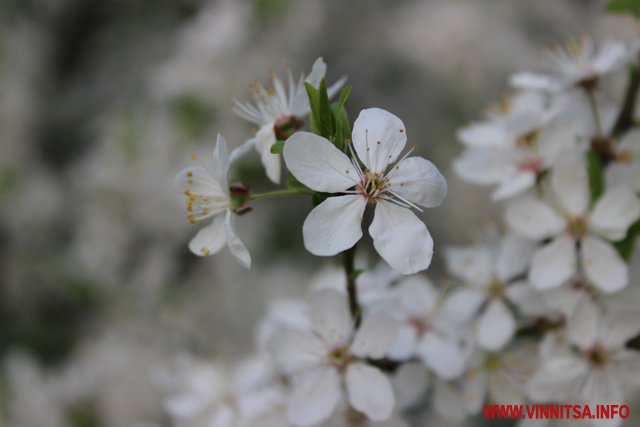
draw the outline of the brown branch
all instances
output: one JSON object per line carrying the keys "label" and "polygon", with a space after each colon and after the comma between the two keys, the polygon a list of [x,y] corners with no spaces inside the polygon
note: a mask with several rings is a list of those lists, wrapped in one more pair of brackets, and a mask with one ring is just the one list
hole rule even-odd
{"label": "brown branch", "polygon": [[[640,68],[637,62],[632,67],[624,101],[621,109],[613,128],[611,132],[611,137],[618,137],[634,126],[634,118],[637,96],[640,89]],[[640,56],[638,59],[640,62]]]}
{"label": "brown branch", "polygon": [[346,276],[346,286],[349,302],[349,308],[355,323],[355,327],[358,328],[361,321],[361,309],[359,305],[357,296],[356,273],[354,266],[356,248],[356,244],[353,247],[343,252],[343,264]]}

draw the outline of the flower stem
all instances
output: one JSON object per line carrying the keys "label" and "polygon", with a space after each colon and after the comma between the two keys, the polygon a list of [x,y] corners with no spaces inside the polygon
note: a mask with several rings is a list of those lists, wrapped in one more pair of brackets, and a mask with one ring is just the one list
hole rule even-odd
{"label": "flower stem", "polygon": [[349,308],[355,323],[355,328],[359,327],[361,320],[361,309],[358,300],[357,295],[356,276],[354,264],[357,243],[353,247],[343,252],[343,264],[347,281],[346,286],[349,302]]}
{"label": "flower stem", "polygon": [[619,114],[612,130],[611,135],[613,137],[618,137],[629,129],[634,126],[634,117],[637,95],[640,90],[640,66],[636,64],[632,67],[624,101]]}
{"label": "flower stem", "polygon": [[312,195],[313,193],[308,191],[297,189],[287,189],[285,190],[279,190],[268,192],[256,194],[252,194],[249,196],[249,200],[257,200],[266,199],[285,196],[294,195]]}
{"label": "flower stem", "polygon": [[603,134],[602,130],[602,126],[599,112],[596,100],[592,89],[586,89],[587,96],[589,100],[589,102],[594,119],[598,136],[600,136]]}

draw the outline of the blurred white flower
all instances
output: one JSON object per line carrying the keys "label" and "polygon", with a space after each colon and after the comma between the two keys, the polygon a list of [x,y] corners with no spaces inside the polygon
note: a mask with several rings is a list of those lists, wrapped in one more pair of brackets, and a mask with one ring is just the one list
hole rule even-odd
{"label": "blurred white flower", "polygon": [[[617,313],[605,317],[590,299],[586,297],[580,301],[568,323],[567,330],[567,339],[574,349],[547,357],[528,383],[527,390],[529,397],[536,402],[563,401],[578,402],[589,404],[622,404],[625,400],[626,387],[640,385],[638,371],[640,360],[638,353],[625,348],[626,342],[640,331],[640,322],[637,315],[630,313]],[[618,425],[622,420],[607,420],[606,426]]]}
{"label": "blurred white flower", "polygon": [[213,217],[211,224],[199,231],[189,244],[189,249],[195,254],[201,256],[207,256],[217,253],[225,244],[240,264],[247,268],[251,266],[251,258],[247,249],[239,238],[234,224],[235,218],[229,190],[228,174],[230,163],[225,139],[219,134],[212,158],[212,168],[208,169],[204,164],[187,168],[176,176],[174,184],[176,190],[187,197],[186,205],[187,217],[191,223],[200,223],[204,220]]}
{"label": "blurred white flower", "polygon": [[608,165],[605,173],[607,185],[622,185],[632,187],[636,192],[640,191],[640,130],[637,129],[627,132],[614,147],[612,163]]}
{"label": "blurred white flower", "polygon": [[511,78],[511,85],[520,89],[556,92],[582,85],[595,85],[600,77],[621,68],[631,60],[631,52],[623,42],[610,40],[606,41],[597,50],[591,38],[584,37],[579,40],[571,40],[565,46],[547,50],[546,55],[550,68],[554,71],[553,75],[540,74],[525,72],[515,74]]}
{"label": "blurred white flower", "polygon": [[[305,81],[317,88],[325,76],[327,67],[322,58],[318,58],[313,65],[311,72],[305,79],[303,75],[296,84],[290,70],[288,70],[288,91],[278,76],[273,74],[272,79],[273,87],[267,90],[257,81],[253,83],[255,106],[249,102],[242,102],[235,100],[234,112],[243,118],[259,126],[256,135],[232,151],[231,156],[232,161],[244,155],[251,147],[255,147],[261,157],[262,162],[269,179],[275,183],[279,183],[281,176],[281,166],[280,155],[271,153],[271,147],[279,140],[285,140],[294,132],[300,129],[303,124],[301,118],[309,114],[310,110],[308,97],[304,85]],[[346,80],[344,77],[327,89],[329,97],[333,96],[343,85]]]}
{"label": "blurred white flower", "polygon": [[398,300],[398,307],[393,311],[393,315],[401,322],[398,331],[395,342],[389,350],[388,354],[391,359],[405,361],[415,356],[420,357],[424,364],[439,377],[445,379],[452,379],[461,375],[466,367],[468,348],[463,341],[451,333],[438,317],[438,307],[440,295],[428,279],[416,276],[411,276],[400,282],[394,292]]}
{"label": "blurred white flower", "polygon": [[520,405],[525,403],[525,384],[532,374],[538,360],[535,344],[530,343],[500,352],[478,352],[472,357],[469,370],[464,379],[464,392],[466,407],[471,414],[480,413],[483,403]]}
{"label": "blurred white flower", "polygon": [[395,403],[392,387],[388,378],[377,368],[367,363],[368,358],[379,359],[384,356],[395,337],[397,325],[391,317],[380,312],[365,316],[359,329],[355,331],[345,296],[332,290],[324,290],[312,294],[309,299],[310,311],[313,327],[313,331],[285,330],[274,334],[269,347],[276,363],[281,370],[292,377],[292,389],[288,404],[289,419],[297,426],[310,426],[329,418],[342,398],[342,382],[345,382],[350,405],[373,421],[384,421],[391,416]]}
{"label": "blurred white flower", "polygon": [[231,371],[226,367],[216,365],[212,362],[207,362],[191,359],[182,359],[180,369],[182,376],[178,377],[178,390],[165,401],[165,409],[172,418],[179,422],[187,422],[210,427],[221,427],[251,425],[284,404],[284,389],[278,384],[276,374],[267,358],[256,357],[244,361]]}
{"label": "blurred white flower", "polygon": [[590,192],[586,166],[582,158],[568,156],[555,165],[551,178],[551,197],[548,203],[532,196],[515,201],[507,207],[505,217],[509,226],[520,235],[536,240],[553,239],[536,252],[532,259],[529,280],[535,287],[541,290],[559,287],[581,270],[590,282],[603,292],[611,293],[623,289],[628,283],[628,267],[616,250],[608,241],[623,239],[629,227],[640,215],[640,202],[631,188],[620,186],[608,188],[592,209],[589,208]]}
{"label": "blurred white flower", "polygon": [[460,289],[455,289],[448,295],[443,303],[442,314],[448,321],[472,326],[475,331],[478,345],[485,350],[496,351],[505,346],[512,338],[516,329],[516,319],[508,304],[514,304],[519,307],[523,306],[526,313],[529,305],[537,302],[530,299],[529,285],[522,278],[527,269],[535,246],[532,242],[509,233],[496,248],[486,245],[476,245],[469,247],[449,247],[446,252],[447,267],[451,274],[466,285]]}
{"label": "blurred white flower", "polygon": [[[317,256],[332,256],[353,246],[362,236],[362,218],[367,204],[375,205],[375,215],[369,231],[377,251],[392,268],[404,274],[411,274],[428,268],[433,254],[433,241],[424,223],[413,214],[409,208],[432,207],[440,205],[446,195],[447,187],[445,179],[431,162],[419,157],[404,157],[387,171],[388,166],[398,158],[406,143],[406,134],[403,122],[393,114],[379,108],[370,108],[361,112],[353,127],[350,158],[324,138],[307,132],[298,132],[288,139],[284,149],[284,157],[288,168],[299,181],[316,191],[342,194],[327,198],[308,215],[303,227],[305,248]],[[359,158],[364,165],[362,169]]]}
{"label": "blurred white flower", "polygon": [[526,93],[518,94],[507,102],[508,111],[499,115],[492,115],[485,121],[472,124],[458,131],[458,137],[467,147],[463,153],[454,163],[454,170],[463,180],[482,185],[499,184],[492,196],[493,200],[501,200],[521,193],[533,187],[538,179],[551,167],[564,152],[575,146],[583,131],[576,122],[559,115],[558,109],[547,107],[545,101],[540,95]]}

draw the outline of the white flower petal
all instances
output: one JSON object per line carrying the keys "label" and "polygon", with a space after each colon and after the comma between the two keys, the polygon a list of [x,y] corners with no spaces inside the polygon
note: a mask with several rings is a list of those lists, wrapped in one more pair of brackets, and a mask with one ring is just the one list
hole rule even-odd
{"label": "white flower petal", "polygon": [[361,111],[353,126],[352,138],[355,150],[361,161],[373,172],[383,172],[387,165],[395,161],[405,146],[407,137],[404,123],[398,117],[387,111],[377,108],[369,108]]}
{"label": "white flower petal", "polygon": [[615,40],[606,40],[601,46],[596,57],[594,58],[592,66],[596,70],[601,74],[605,74],[622,66],[631,60],[632,53],[623,42]]}
{"label": "white flower petal", "polygon": [[313,86],[313,87],[318,88],[321,80],[325,77],[327,68],[326,63],[324,62],[322,57],[318,57],[315,61],[310,72],[306,78],[305,81]]}
{"label": "white flower petal", "polygon": [[517,170],[515,169],[514,154],[512,150],[479,148],[469,148],[464,151],[463,154],[454,161],[453,168],[457,175],[464,180],[471,183],[482,185],[487,185],[496,184],[507,180],[516,174]]}
{"label": "white flower petal", "polygon": [[508,205],[505,214],[505,219],[510,228],[522,236],[533,239],[542,239],[554,236],[562,231],[566,223],[564,219],[554,211],[551,207],[537,199],[532,197],[526,197],[521,199],[514,201]]}
{"label": "white flower petal", "polygon": [[640,318],[634,310],[630,312],[613,314],[607,319],[606,326],[601,332],[602,335],[601,340],[603,345],[607,348],[614,349],[624,347],[629,340],[639,335],[640,335]]}
{"label": "white flower petal", "polygon": [[512,139],[510,135],[501,124],[494,121],[489,121],[487,122],[476,122],[464,127],[457,132],[457,138],[465,145],[469,147],[481,147],[483,151],[487,152],[486,148],[491,147],[508,147]]}
{"label": "white flower petal", "polygon": [[341,397],[340,380],[338,373],[332,368],[328,367],[325,367],[309,372],[302,376],[294,377],[293,389],[289,401],[287,414],[290,421],[297,426],[305,427],[314,425],[328,418],[332,413]]}
{"label": "white flower petal", "polygon": [[327,289],[311,293],[309,297],[309,303],[312,322],[315,328],[327,343],[332,347],[345,344],[351,337],[353,329],[353,325],[346,295],[336,291]]}
{"label": "white flower petal", "polygon": [[[213,152],[213,170],[217,179],[221,183],[226,183],[229,169],[230,163],[229,155],[226,141],[222,135],[218,133],[217,138],[216,146]],[[226,190],[226,188],[222,190]]]}
{"label": "white flower petal", "polygon": [[387,419],[391,416],[395,404],[395,400],[393,390],[388,378],[378,369],[361,363],[353,363],[347,368],[346,377],[346,385],[350,403],[357,410],[363,413],[370,419],[374,421],[383,421]]}
{"label": "white flower petal", "polygon": [[216,199],[227,200],[226,190],[220,182],[216,180],[214,176],[204,167],[197,166],[187,168],[183,170],[175,177],[173,185],[176,192],[183,194],[188,190],[191,194],[206,195]]}
{"label": "white flower petal", "polygon": [[463,392],[453,388],[453,384],[442,381],[436,381],[434,385],[433,402],[436,413],[446,420],[458,425],[464,421],[468,415],[465,406],[465,402]]}
{"label": "white flower petal", "polygon": [[351,353],[360,357],[369,357],[375,359],[382,358],[386,353],[394,342],[398,328],[398,324],[391,316],[381,312],[366,315],[356,334],[355,338],[351,346]]}
{"label": "white flower petal", "polygon": [[508,282],[515,277],[519,276],[524,273],[527,269],[536,247],[535,243],[527,239],[524,239],[512,233],[510,233],[501,240],[495,268],[500,279],[504,282]]}
{"label": "white flower petal", "polygon": [[558,287],[571,278],[575,273],[577,269],[577,254],[574,240],[565,235],[561,235],[537,251],[533,257],[529,274],[529,281],[537,290],[546,290]]}
{"label": "white flower petal", "polygon": [[267,345],[270,353],[278,367],[287,373],[291,373],[316,367],[323,363],[327,353],[330,349],[317,337],[308,332],[289,329],[280,331],[273,334]]}
{"label": "white flower petal", "polygon": [[532,90],[537,90],[549,92],[556,92],[563,89],[564,85],[560,80],[547,75],[524,72],[512,75],[510,79],[510,85],[517,89]]}
{"label": "white flower petal", "polygon": [[431,312],[435,307],[438,301],[439,295],[431,282],[426,277],[418,276],[409,276],[400,281],[396,288],[397,295],[403,307],[409,314],[423,316]]}
{"label": "white flower petal", "polygon": [[488,383],[488,375],[483,371],[471,371],[468,375],[463,388],[466,409],[472,414],[478,413],[482,409],[482,404],[486,402]]}
{"label": "white flower petal", "polygon": [[436,333],[426,333],[419,345],[418,351],[423,362],[440,378],[447,380],[453,379],[461,375],[465,367],[465,358],[462,350],[459,344],[452,340],[441,336]]}
{"label": "white flower petal", "polygon": [[321,256],[331,256],[350,248],[362,237],[362,228],[361,224],[366,202],[360,195],[346,195],[342,196],[330,197],[314,208],[307,217],[303,225],[303,235],[305,248],[314,255]]}
{"label": "white flower petal", "polygon": [[189,248],[192,253],[199,256],[205,256],[214,254],[219,252],[226,242],[225,223],[225,215],[219,214],[213,218],[213,220],[211,224],[199,230],[195,237],[189,242]]}
{"label": "white flower petal", "polygon": [[308,132],[297,132],[286,141],[283,152],[285,163],[293,175],[302,183],[313,190],[332,193],[341,192],[355,185],[359,179],[358,173],[348,157],[325,138]]}
{"label": "white flower petal", "polygon": [[269,179],[276,184],[280,182],[281,174],[281,166],[280,155],[271,153],[271,148],[276,141],[276,137],[274,131],[274,123],[270,123],[260,128],[255,137],[256,139],[255,147],[259,154],[266,173]]}
{"label": "white flower petal", "polygon": [[618,240],[624,238],[628,228],[640,215],[640,201],[632,188],[619,186],[608,189],[596,204],[589,218],[589,223],[591,230],[603,236],[613,240]]}
{"label": "white flower petal", "polygon": [[445,257],[447,269],[452,275],[470,285],[479,287],[483,287],[489,284],[493,278],[493,271],[494,257],[492,251],[487,247],[478,245],[469,247],[450,247],[445,249]]}
{"label": "white flower petal", "polygon": [[395,339],[388,351],[389,358],[396,360],[405,360],[409,359],[415,355],[418,338],[418,332],[414,327],[408,324],[404,324],[399,326]]}
{"label": "white flower petal", "polygon": [[523,171],[517,173],[509,179],[502,182],[492,195],[492,199],[498,201],[507,199],[522,193],[531,188],[535,185],[536,177],[536,173],[529,171]]}
{"label": "white flower petal", "polygon": [[486,300],[486,294],[481,290],[473,288],[461,288],[453,291],[446,296],[438,316],[443,323],[459,326],[466,324],[472,320],[477,314],[480,307]]}
{"label": "white flower petal", "polygon": [[395,270],[404,274],[412,274],[427,269],[431,262],[433,251],[433,240],[424,223],[408,209],[385,201],[379,201],[376,206],[374,218],[369,228],[369,232],[373,240],[374,246],[383,259]]}
{"label": "white flower petal", "polygon": [[589,184],[586,165],[582,157],[575,155],[567,155],[560,160],[554,166],[551,178],[551,185],[559,203],[562,207],[565,213],[575,216],[579,216],[585,214],[589,206],[590,196]]}
{"label": "white flower petal", "polygon": [[571,357],[558,357],[546,361],[534,374],[527,384],[526,389],[528,396],[535,402],[542,402],[561,401],[573,397],[573,394],[577,392],[582,384],[588,372],[588,367],[582,359]]}
{"label": "white flower petal", "polygon": [[487,308],[482,314],[479,320],[478,327],[478,342],[479,346],[486,350],[495,351],[504,347],[514,335],[516,324],[512,313],[501,300],[495,300],[490,302]]}
{"label": "white flower petal", "polygon": [[549,308],[546,304],[546,301],[541,292],[540,292],[535,289],[528,283],[524,281],[520,281],[511,284],[507,287],[505,292],[508,298],[517,308],[519,312],[526,316],[542,316],[549,313]]}
{"label": "white flower petal", "polygon": [[577,303],[572,314],[569,319],[567,327],[567,336],[570,342],[579,348],[585,350],[595,344],[598,339],[599,331],[599,315],[596,307],[588,295],[583,295]]}
{"label": "white flower petal", "polygon": [[433,163],[421,157],[410,157],[401,161],[393,167],[387,176],[390,184],[390,190],[411,202],[428,208],[439,206],[443,201],[447,193],[447,183],[444,177]]}
{"label": "white flower petal", "polygon": [[604,369],[602,370],[592,370],[588,376],[581,390],[580,396],[586,404],[595,405],[610,405],[614,404],[618,405],[623,404],[625,400],[618,375],[615,374],[612,369]]}
{"label": "white flower petal", "polygon": [[409,362],[401,364],[391,379],[392,384],[396,398],[397,406],[400,409],[410,406],[420,398],[427,388],[430,380],[429,373],[423,364],[419,362]]}
{"label": "white flower petal", "polygon": [[226,213],[225,226],[226,242],[229,249],[239,263],[246,268],[250,268],[251,264],[251,257],[249,252],[243,242],[239,238],[235,226],[235,215],[229,209]]}
{"label": "white flower petal", "polygon": [[582,264],[588,279],[599,289],[606,293],[611,293],[619,291],[627,286],[629,282],[629,278],[628,267],[613,246],[597,237],[591,235],[582,240],[581,252]]}

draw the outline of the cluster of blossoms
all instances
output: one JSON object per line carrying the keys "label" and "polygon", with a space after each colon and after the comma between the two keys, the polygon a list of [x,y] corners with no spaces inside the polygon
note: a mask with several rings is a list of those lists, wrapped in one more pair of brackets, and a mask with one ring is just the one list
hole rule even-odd
{"label": "cluster of blossoms", "polygon": [[[450,277],[437,283],[420,274],[431,264],[434,245],[428,229],[415,213],[441,204],[447,193],[447,182],[431,161],[404,153],[408,132],[399,117],[377,107],[362,110],[351,127],[344,106],[351,88],[342,88],[338,101],[328,101],[344,84],[344,79],[327,89],[324,80],[326,65],[318,58],[309,76],[295,83],[289,73],[288,91],[275,75],[271,90],[255,83],[255,104],[236,102],[236,113],[259,126],[256,135],[230,153],[220,135],[211,161],[182,171],[176,179],[177,190],[185,195],[188,219],[196,224],[212,217],[212,223],[199,231],[188,247],[197,255],[213,255],[225,245],[243,266],[250,267],[250,257],[234,226],[234,217],[251,211],[251,201],[286,195],[310,195],[314,205],[302,227],[305,249],[317,256],[343,255],[344,269],[329,268],[311,279],[307,300],[273,300],[256,333],[256,355],[232,367],[191,358],[183,359],[167,410],[179,426],[408,426],[403,416],[407,408],[424,405],[429,395],[435,415],[452,424],[481,412],[483,404],[560,403],[621,404],[640,382],[640,356],[631,340],[640,334],[640,320],[623,302],[634,295],[628,265],[640,224],[640,166],[637,159],[640,143],[634,112],[640,78],[638,48],[611,41],[596,49],[588,39],[548,52],[554,74],[519,73],[510,80],[516,92],[483,120],[462,128],[458,135],[465,148],[453,167],[460,178],[475,184],[498,186],[491,197],[504,205],[504,230],[487,233],[470,246],[446,248],[443,253]],[[254,195],[246,184],[228,179],[231,164],[247,155],[255,146],[271,182],[281,181],[281,153],[288,171],[287,189]],[[364,221],[381,260],[375,268],[359,268],[355,249],[363,234]],[[606,75],[630,68],[629,88],[617,106],[602,88]],[[617,425],[621,420],[593,420],[594,425]],[[307,114],[311,131],[301,131]]]}

